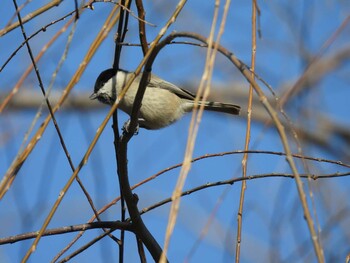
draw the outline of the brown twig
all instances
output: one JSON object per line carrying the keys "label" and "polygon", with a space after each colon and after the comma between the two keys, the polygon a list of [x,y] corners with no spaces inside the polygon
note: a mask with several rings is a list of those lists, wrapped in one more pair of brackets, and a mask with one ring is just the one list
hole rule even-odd
{"label": "brown twig", "polygon": [[[59,22],[64,20],[68,17],[75,13],[75,11],[72,11],[66,15],[56,20],[51,22],[48,24],[44,26],[28,37],[24,40],[21,44],[8,58],[0,68],[0,73],[12,59],[23,46],[31,39],[37,35],[41,32],[46,32],[47,28]],[[0,114],[2,112],[3,108],[3,106],[1,106],[0,110]]]}
{"label": "brown twig", "polygon": [[128,7],[116,1],[110,0],[95,0],[92,2],[101,3],[99,2],[106,3],[106,2],[111,3],[117,5],[119,5],[122,9],[127,11],[131,16],[137,19],[137,20],[142,22],[150,26],[155,27],[156,27],[156,25],[149,22],[143,19],[142,19],[134,14],[134,13],[130,8],[130,6],[128,6]]}
{"label": "brown twig", "polygon": [[[243,211],[244,201],[246,186],[246,180],[242,181],[238,212],[237,215],[237,228],[236,245],[236,249],[235,262],[238,263],[240,260],[240,256],[242,235],[242,231]],[[256,44],[256,21],[257,5],[256,1],[252,1],[252,39],[251,62],[251,66],[252,78],[254,78],[255,66]],[[250,134],[251,128],[252,103],[253,99],[253,88],[251,83],[249,87],[248,101],[247,118],[247,122],[244,151],[249,151]],[[248,155],[249,154],[245,153],[242,160],[242,169],[243,177],[246,177],[247,173],[247,169]]]}
{"label": "brown twig", "polygon": [[147,38],[146,34],[145,21],[145,11],[144,9],[142,0],[137,0],[135,1],[138,13],[139,23],[139,37],[142,49],[144,55],[147,53],[148,49]]}
{"label": "brown twig", "polygon": [[[0,106],[0,114],[3,111],[12,98],[18,91],[22,85],[24,81],[33,69],[33,65],[31,64],[22,75],[14,87],[11,91],[2,102]],[[35,59],[36,62],[38,62],[51,45],[57,40],[59,36],[63,34],[74,20],[75,19],[70,19],[62,28],[59,32],[57,32],[43,48],[41,52],[39,53]],[[24,43],[25,44],[26,40]]]}
{"label": "brown twig", "polygon": [[[126,34],[128,30],[128,24],[129,12],[125,12],[124,8],[120,8],[120,17],[118,25],[116,41],[115,42],[115,50],[113,66],[114,69],[117,70],[119,69],[119,65],[122,47],[119,43],[124,41]],[[113,122],[112,127],[114,135],[114,144],[115,152],[117,155],[117,149],[119,149],[119,136],[118,117],[117,108],[113,114]],[[121,221],[124,222],[126,215],[126,207],[125,200],[123,194],[123,189],[122,189],[119,182],[119,188],[120,194],[121,208],[120,206],[121,212]],[[125,232],[122,230],[120,233],[120,239],[121,241],[119,247],[119,262],[124,262],[124,248]],[[132,1],[127,1],[127,9],[129,9]],[[121,0],[121,6],[125,6],[125,0]],[[120,183],[120,178],[118,174],[119,181]]]}
{"label": "brown twig", "polygon": [[[225,185],[232,185],[235,183],[240,182],[246,180],[253,180],[267,178],[272,178],[279,177],[286,178],[295,179],[295,174],[286,174],[268,173],[270,174],[251,175],[251,176],[235,178],[227,180],[208,183],[193,188],[185,191],[181,193],[181,197],[189,195],[195,192],[201,191],[201,190],[213,187]],[[315,174],[298,174],[302,178],[310,178],[314,180],[325,179],[337,177],[343,177],[350,176],[350,171],[345,173],[334,173],[321,175]],[[141,215],[161,206],[168,203],[172,202],[172,198],[170,197],[157,203],[145,208],[141,209]]]}
{"label": "brown twig", "polygon": [[95,237],[94,239],[89,242],[72,253],[64,258],[65,259],[60,260],[59,263],[68,262],[68,261],[84,251],[88,248],[93,245],[100,240],[106,236],[111,234],[114,230],[111,229],[104,232],[104,233],[99,236]]}
{"label": "brown twig", "polygon": [[[80,231],[84,231],[94,229],[102,229],[102,228],[115,230],[118,229],[122,229],[128,231],[133,231],[132,226],[129,222],[111,221],[102,221],[98,222],[94,222],[76,225],[68,226],[45,230],[42,236],[47,236],[58,235],[75,232]],[[38,230],[33,232],[24,233],[19,235],[2,238],[0,238],[0,245],[7,244],[12,244],[21,241],[35,238],[38,234]]]}
{"label": "brown twig", "polygon": [[18,9],[12,16],[9,20],[5,27],[6,28],[10,26],[15,18],[17,17],[17,12],[21,11],[22,9],[28,5],[31,1],[32,0],[26,0],[25,2],[18,7]]}
{"label": "brown twig", "polygon": [[[24,24],[31,20],[32,19],[41,14],[54,7],[59,5],[63,0],[54,0],[52,1],[51,1],[47,4],[40,8],[39,8],[33,12],[22,18],[22,24]],[[19,21],[16,22],[0,30],[0,37],[10,32],[14,29],[20,26],[20,25]]]}

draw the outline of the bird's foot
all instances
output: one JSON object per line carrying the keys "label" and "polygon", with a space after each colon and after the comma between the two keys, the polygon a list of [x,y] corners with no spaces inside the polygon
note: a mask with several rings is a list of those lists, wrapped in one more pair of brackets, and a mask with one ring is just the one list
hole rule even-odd
{"label": "bird's foot", "polygon": [[[130,118],[129,120],[125,122],[122,128],[123,134],[129,133],[130,131],[130,121],[131,123]],[[134,134],[134,135],[138,135],[139,131],[139,124],[137,124]]]}

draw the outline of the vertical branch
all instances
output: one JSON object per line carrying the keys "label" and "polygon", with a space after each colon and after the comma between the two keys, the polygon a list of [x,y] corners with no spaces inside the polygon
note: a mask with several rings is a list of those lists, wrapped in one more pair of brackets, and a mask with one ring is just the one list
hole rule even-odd
{"label": "vertical branch", "polygon": [[[112,126],[114,137],[114,144],[115,152],[117,155],[117,150],[119,147],[119,134],[118,121],[117,108],[113,114],[113,122]],[[119,255],[119,262],[124,262],[124,248],[125,232],[122,228],[120,232]],[[119,186],[120,196],[121,216],[121,222],[124,222],[126,218],[126,210],[125,201],[122,194],[122,190]],[[119,185],[120,186],[120,182]]]}
{"label": "vertical branch", "polygon": [[[246,132],[244,152],[245,151],[242,161],[242,167],[243,177],[247,177],[247,170],[248,154],[250,139],[251,124],[252,106],[252,102],[253,88],[252,84],[250,84],[248,96],[247,122]],[[244,201],[246,186],[246,180],[243,180],[242,183],[239,203],[239,207],[237,217],[237,230],[236,245],[236,249],[235,262],[238,263],[240,260],[240,254],[242,230],[242,225],[243,211]],[[255,61],[256,49],[256,15],[257,5],[256,0],[252,0],[252,39],[251,70],[252,74],[251,75],[254,80]]]}
{"label": "vertical branch", "polygon": [[136,5],[138,13],[139,23],[139,35],[141,47],[144,55],[147,53],[148,49],[147,39],[146,35],[145,22],[145,11],[144,9],[142,0],[136,0]]}
{"label": "vertical branch", "polygon": [[[127,32],[128,22],[129,13],[124,11],[125,4],[127,4],[127,8],[131,7],[130,6],[132,1],[128,1],[122,0],[120,5],[121,5],[119,18],[120,17],[118,25],[116,41],[115,42],[115,50],[113,66],[114,69],[117,70],[119,69],[119,64],[122,46],[119,44],[124,41]],[[118,163],[118,159],[119,137],[120,137],[118,125],[118,118],[117,107],[113,113],[113,123],[112,127],[114,136],[114,145],[116,157]],[[124,222],[126,218],[126,209],[124,197],[123,192],[120,181],[121,181],[119,173],[118,174],[121,206],[121,221]],[[120,233],[119,254],[119,262],[124,262],[124,249],[125,231],[122,229]]]}
{"label": "vertical branch", "polygon": [[117,158],[118,172],[120,187],[126,202],[129,214],[131,218],[132,224],[135,230],[136,237],[142,240],[145,245],[155,261],[158,262],[162,251],[161,247],[159,245],[145,225],[142,219],[137,206],[138,200],[137,195],[133,194],[129,182],[128,175],[127,154],[128,142],[131,138],[133,134],[127,134],[121,136],[118,149],[116,149],[117,153]]}
{"label": "vertical branch", "polygon": [[79,12],[78,1],[79,0],[74,0],[75,8],[75,20],[78,20],[80,16]]}
{"label": "vertical branch", "polygon": [[[147,39],[146,37],[145,18],[145,11],[144,9],[142,0],[137,0],[135,1],[136,5],[139,19],[138,18],[139,24],[139,36],[142,50],[144,57],[147,53],[148,49]],[[140,238],[136,237],[137,240],[138,252],[140,256],[140,261],[142,262],[146,262],[145,254],[144,251],[143,244]]]}
{"label": "vertical branch", "polygon": [[109,114],[114,111],[132,83],[137,75],[139,74],[143,65],[145,65],[145,69],[142,75],[137,93],[134,102],[129,125],[128,127],[128,131],[121,136],[117,155],[118,170],[118,174],[120,177],[120,186],[123,190],[123,195],[135,230],[135,234],[140,238],[145,245],[155,261],[158,262],[163,254],[163,260],[163,261],[167,261],[163,253],[161,248],[157,242],[144,224],[137,206],[138,196],[133,194],[129,183],[127,161],[127,145],[135,130],[137,125],[137,119],[141,105],[141,102],[147,85],[153,62],[161,48],[170,42],[175,36],[171,35],[158,44],[161,38],[172,23],[174,23],[176,19],[186,2],[186,0],[181,0],[178,4],[176,9],[164,27],[160,31],[156,38],[152,42],[152,44],[145,55],[143,59],[135,71],[134,75],[130,77],[125,86],[118,96],[117,100],[112,107]]}
{"label": "vertical branch", "polygon": [[[124,14],[124,9],[121,7],[120,10],[119,14],[120,18],[119,20],[117,32],[115,42],[116,42],[114,56],[113,69],[119,69],[120,54],[121,52],[122,46],[118,44],[121,43],[122,34],[123,30]],[[121,2],[121,6],[123,6],[125,6],[125,0],[122,0]]]}

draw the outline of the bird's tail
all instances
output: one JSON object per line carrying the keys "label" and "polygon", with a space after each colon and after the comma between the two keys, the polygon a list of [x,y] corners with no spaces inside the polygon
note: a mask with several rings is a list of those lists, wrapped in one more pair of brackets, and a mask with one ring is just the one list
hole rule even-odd
{"label": "bird's tail", "polygon": [[241,107],[237,105],[225,103],[215,102],[206,102],[200,101],[199,103],[200,105],[204,104],[205,111],[206,110],[220,112],[236,115],[238,115],[240,112]]}

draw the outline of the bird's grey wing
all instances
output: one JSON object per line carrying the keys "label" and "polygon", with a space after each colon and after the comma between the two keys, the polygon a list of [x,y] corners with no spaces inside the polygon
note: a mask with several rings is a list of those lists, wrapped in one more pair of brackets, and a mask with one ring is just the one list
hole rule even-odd
{"label": "bird's grey wing", "polygon": [[181,98],[185,99],[194,100],[195,96],[194,94],[184,89],[182,89],[171,83],[163,80],[156,76],[157,75],[152,74],[151,79],[148,86],[151,88],[159,88],[167,90],[175,94]]}

